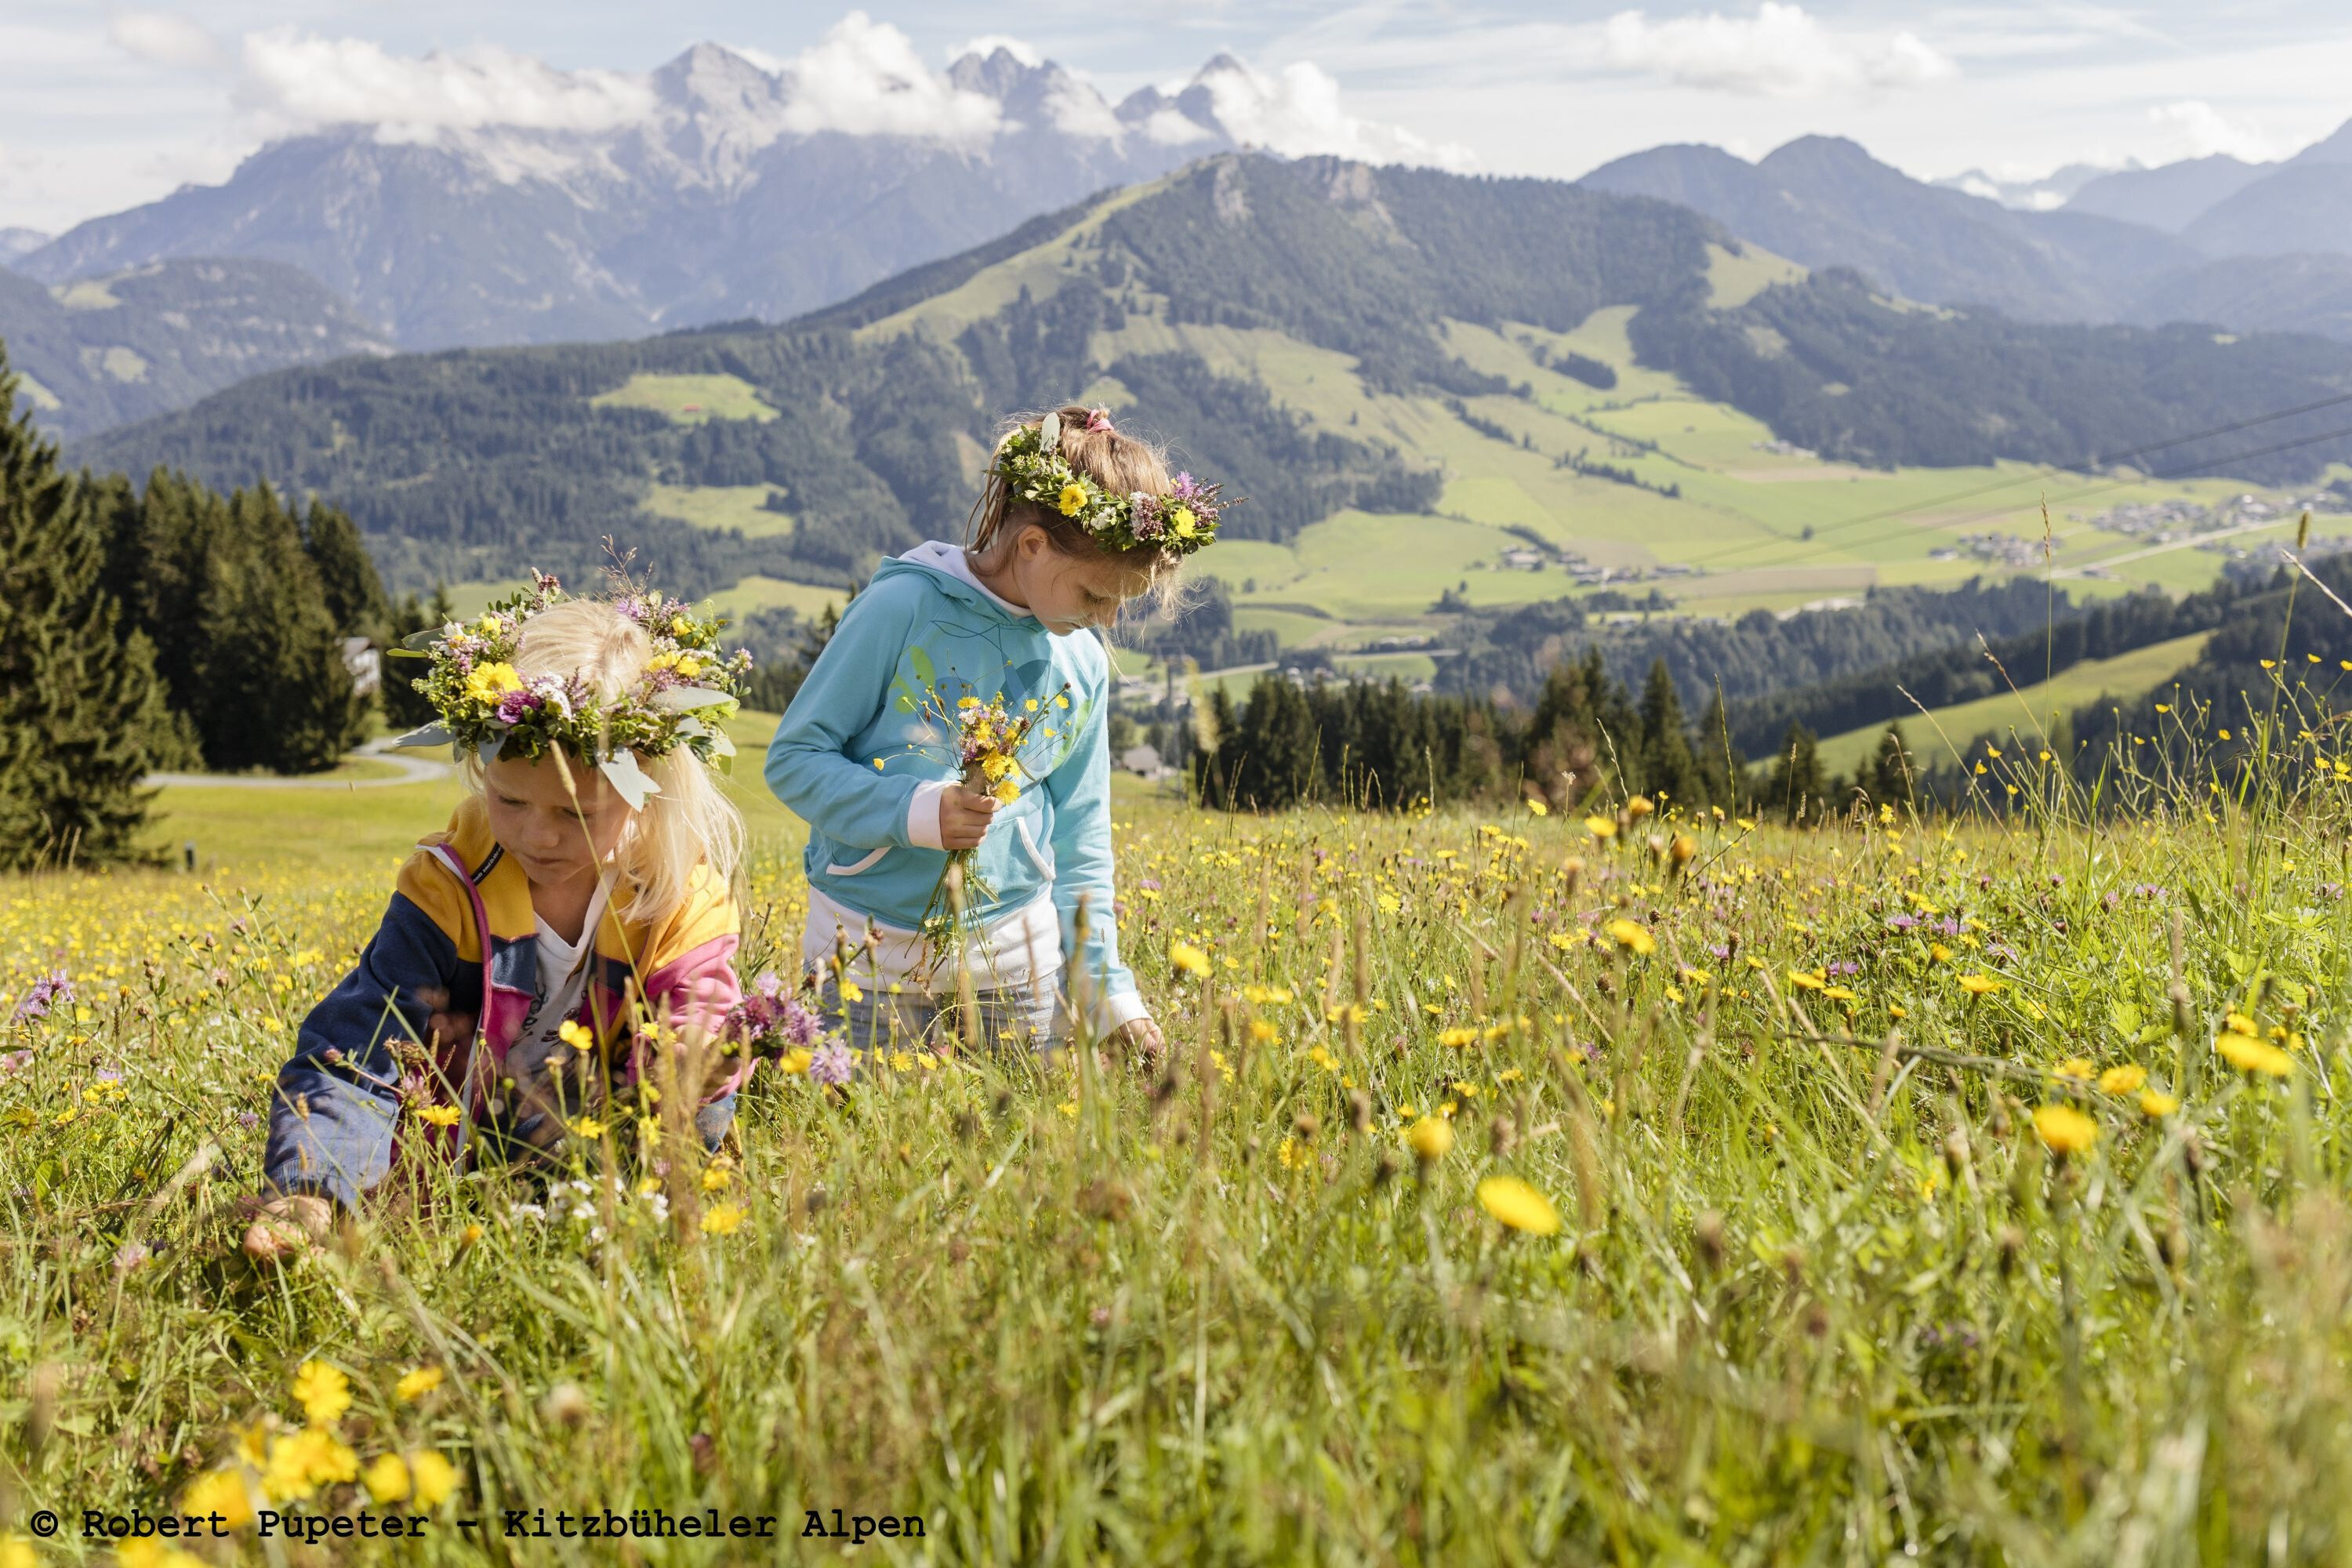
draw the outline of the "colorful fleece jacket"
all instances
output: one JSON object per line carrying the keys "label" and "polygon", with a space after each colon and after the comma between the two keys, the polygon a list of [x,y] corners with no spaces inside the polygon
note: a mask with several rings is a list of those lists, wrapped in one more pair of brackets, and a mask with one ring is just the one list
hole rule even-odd
{"label": "colorful fleece jacket", "polygon": [[986,704],[1001,693],[1013,711],[1068,697],[1035,731],[1023,761],[1035,781],[995,814],[978,852],[979,880],[988,891],[975,912],[987,924],[1049,892],[1060,919],[1064,953],[1070,953],[1080,900],[1088,911],[1080,966],[1091,984],[1097,1029],[1111,1029],[1145,1013],[1133,976],[1119,959],[1114,902],[1107,719],[1108,655],[1092,632],[1056,634],[978,583],[961,547],[937,540],[881,563],[866,587],[856,595],[782,719],[768,752],[765,775],[773,792],[811,826],[803,864],[810,886],[875,923],[917,931],[945,868],[938,798],[961,774],[954,739],[929,715],[971,696]]}
{"label": "colorful fleece jacket", "polygon": [[[422,1143],[444,1157],[464,1157],[482,1134],[539,1142],[546,1132],[522,1115],[503,1068],[538,989],[536,921],[525,872],[491,838],[478,797],[461,803],[446,831],[427,837],[404,865],[383,921],[353,969],[303,1020],[295,1054],[279,1072],[265,1161],[265,1183],[276,1191],[317,1193],[351,1206],[386,1175],[399,1142]],[[643,1054],[636,1042],[646,1022],[666,1023],[682,1037],[697,1028],[713,1041],[741,994],[732,963],[739,939],[739,915],[729,889],[703,868],[679,907],[650,923],[626,923],[608,910],[595,932],[593,966],[576,1019],[593,1029],[622,1081],[634,1081]],[[474,1037],[445,1046],[436,1064],[435,1099],[446,1101],[457,1089],[463,1119],[445,1128],[403,1114],[396,1042],[425,1040],[434,1011],[477,1016]],[[722,1133],[751,1060],[730,1055],[707,1077],[700,1126],[707,1141]],[[645,1011],[632,1016],[632,995],[646,998]]]}

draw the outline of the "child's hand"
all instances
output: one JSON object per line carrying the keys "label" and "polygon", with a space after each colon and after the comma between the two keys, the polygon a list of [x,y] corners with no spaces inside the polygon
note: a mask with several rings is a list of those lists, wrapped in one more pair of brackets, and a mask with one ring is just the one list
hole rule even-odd
{"label": "child's hand", "polygon": [[992,796],[958,784],[946,789],[940,797],[940,840],[947,850],[959,851],[978,847],[999,804]]}
{"label": "child's hand", "polygon": [[1132,1055],[1147,1067],[1157,1063],[1164,1048],[1164,1037],[1154,1020],[1146,1016],[1130,1020],[1108,1036],[1108,1042],[1125,1053]]}
{"label": "child's hand", "polygon": [[333,1208],[325,1199],[308,1194],[296,1194],[247,1201],[244,1206],[253,1221],[243,1237],[243,1251],[258,1262],[277,1262],[324,1241],[332,1228]]}

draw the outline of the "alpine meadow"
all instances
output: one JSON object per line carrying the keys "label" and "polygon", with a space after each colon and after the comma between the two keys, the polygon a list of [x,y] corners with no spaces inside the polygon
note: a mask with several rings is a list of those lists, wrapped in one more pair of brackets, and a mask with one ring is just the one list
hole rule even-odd
{"label": "alpine meadow", "polygon": [[[223,181],[0,237],[0,1565],[804,1563],[2188,1567],[2352,1563],[2352,127],[2292,153],[1916,179],[1837,137],[1637,151],[1569,182],[1339,110],[1319,66],[1259,71],[1235,54],[1116,100],[1013,38],[977,38],[934,69],[898,26],[854,11],[791,58],[703,43],[646,74],[568,68],[454,36],[430,53],[139,12],[106,23],[115,48],[215,84],[256,142]],[[1541,27],[1698,103],[1784,35],[1802,41],[1808,87],[1740,89],[1758,111],[1961,90],[1985,58],[1771,6]],[[33,184],[0,150],[0,225]]]}

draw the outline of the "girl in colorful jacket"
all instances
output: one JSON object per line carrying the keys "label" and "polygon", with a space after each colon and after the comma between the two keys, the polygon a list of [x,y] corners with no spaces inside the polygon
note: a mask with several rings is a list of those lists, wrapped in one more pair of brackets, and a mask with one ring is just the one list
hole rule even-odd
{"label": "girl in colorful jacket", "polygon": [[[1181,558],[1215,538],[1218,488],[1170,473],[1159,450],[1114,429],[1106,410],[1067,407],[1012,424],[998,441],[967,546],[934,540],[883,563],[849,607],[782,718],[767,755],[766,776],[773,792],[811,826],[804,857],[810,905],[802,953],[856,1052],[966,1037],[1055,1046],[1082,1015],[1096,1032],[1156,1052],[1161,1038],[1118,954],[1108,796],[1108,658],[1092,628],[1112,625],[1122,605],[1171,580]],[[957,1012],[968,990],[976,1018]]]}
{"label": "girl in colorful jacket", "polygon": [[743,837],[740,816],[707,774],[707,763],[731,749],[721,729],[746,660],[724,661],[714,648],[719,626],[654,594],[573,599],[546,576],[531,590],[431,637],[429,674],[416,682],[441,717],[404,743],[454,743],[466,793],[446,830],[425,838],[403,867],[383,923],[352,971],[305,1018],[274,1097],[258,1211],[246,1249],[266,1258],[325,1234],[335,1205],[353,1208],[411,1151],[466,1161],[488,1151],[529,1157],[552,1152],[609,1098],[647,1080],[680,1085],[699,1102],[693,1123],[708,1147],[722,1137],[751,1061],[722,1027],[741,994],[732,965],[740,925],[733,888]]}

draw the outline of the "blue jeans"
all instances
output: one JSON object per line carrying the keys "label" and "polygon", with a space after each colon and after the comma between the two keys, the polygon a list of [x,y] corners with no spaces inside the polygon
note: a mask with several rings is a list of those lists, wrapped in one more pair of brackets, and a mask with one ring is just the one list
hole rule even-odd
{"label": "blue jeans", "polygon": [[[955,993],[936,995],[905,983],[898,993],[859,981],[853,972],[851,978],[861,993],[856,1001],[844,1001],[830,973],[823,977],[818,1008],[828,1033],[840,1033],[861,1064],[873,1050],[918,1050],[962,1046],[964,1030]],[[979,1040],[990,1054],[1025,1049],[1050,1053],[1066,1042],[1068,1032],[1067,1010],[1050,983],[1037,992],[997,987],[974,990]]]}

